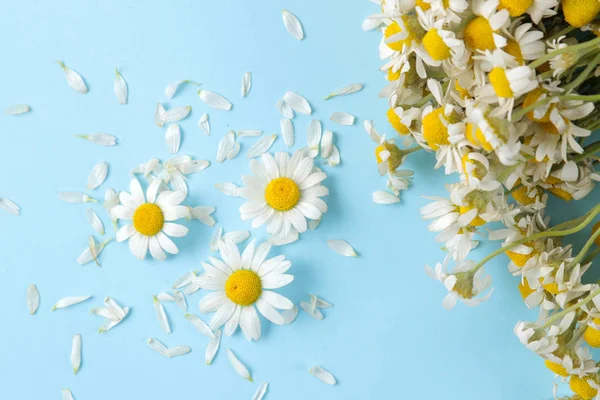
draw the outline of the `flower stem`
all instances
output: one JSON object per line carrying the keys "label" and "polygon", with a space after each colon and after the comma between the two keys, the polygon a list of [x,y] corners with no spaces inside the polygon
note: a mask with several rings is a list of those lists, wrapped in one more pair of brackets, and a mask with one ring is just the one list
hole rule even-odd
{"label": "flower stem", "polygon": [[525,115],[529,112],[540,106],[544,105],[552,101],[553,97],[548,97],[548,98],[534,102],[534,103],[520,110],[512,115],[511,120],[511,121],[515,122],[518,121]]}
{"label": "flower stem", "polygon": [[577,78],[565,86],[564,89],[567,92],[577,87],[586,80],[588,76],[600,61],[600,52],[594,58],[578,76]]}
{"label": "flower stem", "polygon": [[599,294],[600,294],[600,288],[592,292],[582,300],[560,312],[558,312],[549,317],[546,321],[539,329],[544,329],[551,325],[555,321],[568,313],[577,309],[586,304]]}
{"label": "flower stem", "polygon": [[596,94],[598,95],[569,95],[559,96],[557,97],[561,100],[577,100],[588,101],[593,102],[600,101],[600,94]]}
{"label": "flower stem", "polygon": [[597,229],[591,236],[586,243],[577,256],[567,265],[567,269],[572,267],[578,264],[588,252],[592,246],[597,238],[600,237],[600,229]]}
{"label": "flower stem", "polygon": [[581,43],[577,45],[571,46],[565,46],[567,47],[557,49],[547,54],[532,62],[528,65],[532,70],[542,65],[547,61],[561,54],[582,50],[600,44],[600,37],[589,41]]}
{"label": "flower stem", "polygon": [[584,148],[584,153],[581,154],[573,158],[573,161],[577,162],[582,160],[583,159],[600,151],[600,141],[592,143]]}

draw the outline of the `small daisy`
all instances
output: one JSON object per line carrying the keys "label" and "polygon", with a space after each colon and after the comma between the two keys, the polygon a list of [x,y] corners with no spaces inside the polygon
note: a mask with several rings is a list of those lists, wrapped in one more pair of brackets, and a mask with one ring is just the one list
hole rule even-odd
{"label": "small daisy", "polygon": [[508,10],[502,10],[498,11],[499,0],[474,0],[472,6],[472,10],[475,16],[465,27],[463,33],[465,42],[471,50],[490,51],[495,49],[504,47],[507,41],[506,38],[499,34],[500,30],[508,27],[510,20]]}
{"label": "small daisy", "polygon": [[293,303],[285,297],[270,290],[284,287],[293,281],[294,277],[286,273],[291,266],[291,262],[282,255],[266,260],[271,247],[269,243],[263,243],[255,248],[255,241],[250,242],[241,255],[237,246],[229,238],[219,242],[219,251],[223,261],[210,257],[211,264],[203,263],[205,274],[195,278],[202,288],[215,291],[199,301],[199,308],[202,313],[216,312],[210,322],[211,329],[215,330],[225,325],[224,333],[229,337],[240,327],[247,340],[258,340],[261,335],[261,326],[256,308],[268,321],[281,326],[284,322],[282,315],[276,309],[287,310],[293,308]]}
{"label": "small daisy", "polygon": [[420,23],[427,32],[422,39],[422,47],[420,46],[415,48],[416,53],[420,56],[427,65],[436,67],[443,65],[445,70],[457,69],[463,71],[465,70],[470,57],[469,52],[466,51],[464,41],[456,38],[455,33],[444,28],[445,19],[436,19],[437,16],[432,12],[426,13],[417,8]]}
{"label": "small daisy", "polygon": [[509,35],[506,46],[502,50],[512,56],[519,65],[524,65],[526,61],[536,60],[545,54],[545,46],[544,42],[540,40],[544,35],[540,30],[532,29],[533,25],[530,23],[521,24],[520,19],[515,19],[508,30]]}
{"label": "small daisy", "polygon": [[289,153],[283,152],[276,153],[274,158],[270,153],[264,153],[260,160],[252,159],[249,164],[255,176],[246,175],[242,176],[242,180],[246,186],[239,190],[239,195],[249,201],[240,207],[241,219],[246,220],[252,220],[253,229],[266,223],[267,231],[270,235],[286,238],[294,227],[300,234],[307,230],[307,219],[318,220],[327,210],[327,205],[320,197],[328,195],[328,189],[320,183],[328,176],[316,168],[312,158],[305,155],[304,151],[298,151],[290,158]]}
{"label": "small daisy", "polygon": [[179,204],[187,197],[184,192],[161,191],[161,181],[157,180],[150,184],[146,192],[147,202],[139,181],[134,177],[130,184],[130,193],[121,191],[119,195],[120,203],[111,209],[112,214],[119,219],[133,221],[121,227],[117,233],[116,238],[119,243],[129,240],[129,248],[133,255],[140,260],[144,259],[148,250],[155,259],[162,260],[166,259],[165,251],[171,254],[178,254],[178,248],[167,235],[174,237],[183,237],[189,232],[187,227],[167,221],[172,221],[189,216],[189,208]]}

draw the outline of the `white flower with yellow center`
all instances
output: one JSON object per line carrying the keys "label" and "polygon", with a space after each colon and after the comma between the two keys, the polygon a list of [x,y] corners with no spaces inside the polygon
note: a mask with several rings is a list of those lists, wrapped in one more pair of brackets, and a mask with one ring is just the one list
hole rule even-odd
{"label": "white flower with yellow center", "polygon": [[456,38],[454,32],[444,29],[446,21],[432,11],[426,13],[417,8],[420,23],[427,32],[424,36],[422,40],[421,46],[415,47],[415,51],[423,60],[427,65],[437,67],[443,65],[446,72],[454,70],[464,71],[470,58],[469,52],[465,48],[463,40]]}
{"label": "white flower with yellow center", "polygon": [[503,51],[514,57],[514,58],[518,65],[525,65],[525,61],[535,60],[543,56],[546,47],[542,39],[544,35],[540,30],[532,29],[533,25],[530,23],[521,24],[521,19],[515,19],[508,30],[509,35],[506,46],[502,48]]}
{"label": "white flower with yellow center", "polygon": [[416,0],[415,8],[419,8],[424,12],[431,10],[436,13],[441,14],[448,23],[454,24],[458,24],[462,21],[461,14],[470,6],[466,0]]}
{"label": "white flower with yellow center", "polygon": [[158,180],[151,183],[146,192],[146,198],[138,179],[132,178],[130,185],[130,193],[122,191],[119,195],[120,203],[111,209],[112,214],[119,219],[131,221],[120,228],[116,236],[118,242],[129,240],[129,249],[135,257],[141,260],[145,259],[148,249],[154,259],[162,260],[166,259],[165,251],[171,254],[178,254],[178,248],[168,236],[177,237],[185,236],[188,232],[188,227],[170,222],[190,215],[188,207],[179,205],[187,197],[184,192],[160,191],[162,182]]}
{"label": "white flower with yellow center", "polygon": [[216,291],[202,298],[199,303],[199,308],[202,313],[216,312],[210,322],[211,329],[215,330],[225,325],[224,333],[229,336],[233,334],[239,325],[247,340],[258,340],[261,335],[261,325],[256,308],[267,320],[281,326],[284,322],[282,315],[276,309],[287,310],[293,308],[293,303],[285,297],[270,290],[280,288],[287,285],[295,278],[285,272],[291,267],[291,263],[282,255],[266,260],[271,247],[269,243],[263,243],[255,248],[255,241],[250,242],[241,255],[237,246],[229,239],[219,242],[219,251],[223,261],[210,257],[211,264],[203,263],[205,273],[195,279],[203,289]]}
{"label": "white flower with yellow center", "polygon": [[266,223],[267,233],[285,239],[292,231],[292,226],[300,233],[307,231],[307,219],[318,220],[327,210],[327,204],[320,198],[329,194],[328,189],[320,183],[328,176],[323,172],[317,169],[314,165],[313,159],[300,150],[291,157],[285,152],[276,153],[274,158],[270,153],[264,153],[260,160],[252,159],[249,164],[255,176],[246,175],[242,176],[242,181],[246,186],[239,190],[239,195],[249,201],[240,207],[241,219],[246,220],[252,220],[253,229]]}
{"label": "white flower with yellow center", "polygon": [[510,20],[509,13],[506,9],[498,11],[499,0],[473,0],[472,5],[472,11],[476,16],[468,22],[463,31],[464,41],[471,50],[489,51],[506,46],[506,38],[499,33],[501,29],[507,28]]}

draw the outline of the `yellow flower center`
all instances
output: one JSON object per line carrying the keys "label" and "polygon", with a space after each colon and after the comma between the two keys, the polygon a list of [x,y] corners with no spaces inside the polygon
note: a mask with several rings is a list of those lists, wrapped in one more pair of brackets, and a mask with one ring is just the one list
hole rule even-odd
{"label": "yellow flower center", "polygon": [[[585,329],[583,337],[586,342],[586,343],[592,347],[596,348],[600,347],[600,331],[596,329],[589,326]],[[594,318],[594,323],[600,326],[600,319],[598,318]]]}
{"label": "yellow flower center", "polygon": [[569,201],[573,200],[573,198],[571,194],[567,191],[563,189],[556,187],[555,188],[551,188],[547,190],[556,197],[561,199],[565,201]]}
{"label": "yellow flower center", "polygon": [[521,295],[524,300],[535,291],[529,286],[527,279],[528,278],[523,278],[523,282],[519,283],[518,289]]}
{"label": "yellow flower center", "polygon": [[455,82],[455,89],[458,94],[459,94],[460,98],[465,99],[469,97],[469,91],[461,86],[458,81],[457,79]]}
{"label": "yellow flower center", "polygon": [[[542,89],[538,87],[527,94],[524,99],[523,104],[523,108],[528,107],[536,102],[543,93],[544,93]],[[556,107],[555,104],[551,104],[546,113],[541,119],[535,119],[533,110],[527,113],[527,117],[531,120],[536,122],[549,123],[550,121],[550,115],[553,109]],[[553,131],[557,131],[553,124],[551,128]]]}
{"label": "yellow flower center", "polygon": [[439,35],[437,29],[433,28],[427,32],[423,39],[423,45],[425,49],[431,57],[435,60],[439,61],[444,60],[450,57],[450,49]]}
{"label": "yellow flower center", "polygon": [[505,253],[509,258],[517,267],[521,268],[526,265],[527,261],[536,255],[538,253],[535,250],[528,254],[522,254],[514,252],[507,250]]}
{"label": "yellow flower center", "polygon": [[530,7],[534,0],[499,0],[499,9],[507,9],[511,17],[516,17],[522,15]]}
{"label": "yellow flower center", "polygon": [[525,205],[529,205],[535,203],[536,199],[538,199],[538,195],[539,193],[537,189],[535,189],[535,196],[531,197],[529,188],[522,186],[512,192],[512,197],[520,204]]}
{"label": "yellow flower center", "polygon": [[503,52],[504,51],[515,58],[515,59],[520,65],[524,65],[524,60],[521,49],[519,43],[514,40],[508,38],[506,46],[503,48]]}
{"label": "yellow flower center", "polygon": [[393,108],[390,108],[387,113],[388,120],[390,123],[398,133],[400,135],[406,135],[410,133],[410,131],[401,121],[400,117],[398,116]]}
{"label": "yellow flower center", "polygon": [[[406,38],[398,41],[386,44],[387,46],[396,51],[402,51],[405,44],[409,47],[413,40],[419,42],[423,36],[424,32],[420,24],[416,15],[403,15],[402,18],[403,23],[406,29]],[[385,38],[388,38],[403,31],[397,22],[394,22],[387,26],[384,32]]]}
{"label": "yellow flower center", "polygon": [[[407,36],[405,39],[390,43],[387,43],[387,46],[393,50],[398,51],[402,51],[404,44],[409,45],[411,40],[409,31],[407,32]],[[388,38],[403,31],[397,22],[393,22],[393,23],[387,26],[384,32],[385,38]]]}
{"label": "yellow flower center", "polygon": [[139,206],[135,211],[133,217],[133,224],[136,231],[145,236],[153,236],[160,232],[164,224],[164,215],[160,207],[155,204],[150,203],[146,203]]}
{"label": "yellow flower center", "polygon": [[466,43],[471,49],[484,50],[492,50],[496,48],[493,36],[493,31],[487,19],[480,16],[478,16],[468,23],[464,31],[464,39]]}
{"label": "yellow flower center", "polygon": [[470,176],[481,180],[486,174],[486,169],[484,165],[480,162],[476,160],[469,158],[469,153],[465,153],[462,158],[461,161],[463,169],[468,181]]}
{"label": "yellow flower center", "polygon": [[400,69],[394,73],[391,67],[387,72],[387,78],[389,82],[394,81],[399,79],[401,74]]}
{"label": "yellow flower center", "polygon": [[[484,225],[486,222],[485,220],[478,216],[477,216],[468,224],[471,226],[476,227]],[[462,215],[470,211],[475,208],[471,205],[466,205],[464,206],[459,206],[459,213]]]}
{"label": "yellow flower center", "polygon": [[[572,375],[569,384],[571,390],[585,400],[589,400],[594,398],[597,394],[598,390],[592,387],[587,381],[588,379],[592,379],[592,376],[588,376],[581,378],[576,375]],[[594,381],[597,379],[593,379]]]}
{"label": "yellow flower center", "polygon": [[437,108],[422,118],[423,135],[428,144],[433,150],[437,150],[440,145],[449,145],[450,143],[448,139],[449,135],[448,130],[441,120],[441,118],[446,118],[443,114],[443,108]]}
{"label": "yellow flower center", "polygon": [[392,143],[385,142],[376,148],[375,152],[376,160],[379,165],[383,160],[381,156],[382,151],[386,150],[390,152],[390,156],[386,159],[390,170],[396,170],[402,161],[402,153],[396,145]]}
{"label": "yellow flower center", "polygon": [[298,202],[300,198],[300,190],[296,182],[289,178],[281,177],[270,181],[265,190],[265,200],[271,207],[279,211],[286,211],[292,209]]}
{"label": "yellow flower center", "polygon": [[427,11],[431,8],[431,4],[422,0],[416,0],[416,1],[415,7],[419,7],[423,10],[421,11]]}
{"label": "yellow flower center", "polygon": [[256,272],[249,270],[237,270],[230,275],[225,284],[225,292],[227,297],[233,302],[241,306],[249,306],[255,303],[262,293],[262,285],[260,277],[258,276]]}
{"label": "yellow flower center", "polygon": [[492,151],[493,147],[486,138],[481,128],[477,127],[470,123],[466,123],[466,131],[465,136],[468,141],[475,146],[480,147],[487,151]]}
{"label": "yellow flower center", "polygon": [[564,377],[568,376],[568,374],[565,368],[561,365],[557,363],[553,362],[549,360],[545,360],[545,364],[547,368],[556,374]]}
{"label": "yellow flower center", "polygon": [[500,97],[505,98],[512,98],[514,95],[512,90],[510,87],[510,83],[507,77],[504,69],[499,67],[495,67],[489,72],[488,77],[494,89],[496,94]]}
{"label": "yellow flower center", "polygon": [[565,19],[571,26],[579,28],[591,22],[600,11],[600,2],[597,0],[562,0],[562,7]]}

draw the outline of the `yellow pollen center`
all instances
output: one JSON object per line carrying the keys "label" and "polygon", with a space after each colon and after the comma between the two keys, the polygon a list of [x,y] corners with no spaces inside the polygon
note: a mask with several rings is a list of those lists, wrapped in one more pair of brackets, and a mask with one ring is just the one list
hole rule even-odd
{"label": "yellow pollen center", "polygon": [[523,299],[524,300],[532,294],[535,290],[530,287],[528,283],[527,278],[523,278],[523,282],[519,283],[518,289]]}
{"label": "yellow pollen center", "polygon": [[400,135],[406,135],[410,133],[410,131],[407,126],[404,125],[401,121],[400,117],[398,116],[393,108],[390,108],[387,113],[388,120],[390,123],[398,133]]}
{"label": "yellow pollen center", "polygon": [[[583,337],[586,342],[586,343],[592,347],[596,348],[600,347],[600,331],[590,326],[589,326],[585,329]],[[600,319],[595,317],[593,321],[596,325],[600,326]]]}
{"label": "yellow pollen center", "polygon": [[391,67],[389,70],[388,68],[387,77],[388,81],[394,81],[399,79],[401,74],[400,69],[394,73]]}
{"label": "yellow pollen center", "polygon": [[428,144],[433,150],[437,150],[440,145],[446,145],[450,144],[448,137],[449,137],[448,130],[441,120],[441,118],[446,118],[443,114],[443,108],[437,108],[425,116],[422,120],[423,135]]}
{"label": "yellow pollen center", "polygon": [[155,204],[149,203],[144,203],[135,210],[133,217],[133,224],[136,231],[145,236],[153,236],[159,233],[163,227],[164,223],[164,215],[160,207]]}
{"label": "yellow pollen center", "polygon": [[225,292],[227,297],[233,302],[241,306],[249,306],[255,303],[262,293],[262,285],[260,277],[258,276],[256,272],[248,270],[237,270],[230,275],[225,284]]}
{"label": "yellow pollen center", "polygon": [[507,43],[503,49],[503,51],[504,51],[515,58],[515,59],[519,64],[520,65],[524,65],[524,60],[520,46],[515,40],[509,39],[508,38]]}
{"label": "yellow pollen center", "polygon": [[571,26],[579,28],[587,24],[593,20],[600,11],[600,2],[597,0],[562,0],[562,7],[565,19]]}
{"label": "yellow pollen center", "polygon": [[296,182],[289,178],[281,177],[270,181],[265,190],[265,200],[271,207],[279,211],[287,211],[293,208],[298,202],[300,198],[300,190]]}
{"label": "yellow pollen center", "polygon": [[488,77],[494,89],[496,94],[500,97],[505,98],[512,98],[514,95],[512,90],[510,87],[510,83],[507,77],[504,69],[499,67],[495,67],[489,72]]}
{"label": "yellow pollen center", "polygon": [[[485,220],[478,216],[477,216],[468,224],[471,226],[476,227],[484,225],[486,222]],[[474,207],[470,205],[465,205],[467,206],[460,206],[459,209],[459,213],[462,215],[468,212],[474,208]]]}
{"label": "yellow pollen center", "polygon": [[[393,50],[398,51],[402,51],[404,44],[409,45],[411,40],[410,33],[411,32],[407,32],[407,36],[405,39],[397,41],[391,43],[387,43],[387,46]],[[385,39],[388,38],[403,31],[397,22],[393,22],[393,23],[387,26],[384,32]]]}
{"label": "yellow pollen center", "polygon": [[493,36],[493,32],[488,20],[483,17],[479,16],[468,23],[464,31],[464,39],[466,43],[471,49],[484,50],[492,50],[496,48]]}
{"label": "yellow pollen center", "polygon": [[431,8],[431,4],[430,3],[423,0],[416,0],[416,1],[415,7],[419,7],[423,10],[421,11],[427,11]]}
{"label": "yellow pollen center", "polygon": [[465,153],[461,159],[461,163],[463,168],[463,171],[466,176],[468,182],[470,176],[480,180],[485,176],[486,172],[485,166],[480,162],[476,160],[469,158],[469,153]]}
{"label": "yellow pollen center", "polygon": [[437,29],[433,28],[427,32],[423,39],[423,45],[425,49],[428,53],[434,60],[439,61],[444,60],[450,57],[450,49],[443,40],[438,33]]}
{"label": "yellow pollen center", "polygon": [[493,147],[488,141],[485,136],[481,128],[477,127],[470,123],[466,123],[466,131],[465,136],[469,142],[475,146],[480,147],[487,151],[492,151]]}
{"label": "yellow pollen center", "polygon": [[568,376],[568,374],[565,368],[561,365],[557,363],[553,362],[549,360],[545,360],[545,364],[547,368],[556,374],[564,377]]}
{"label": "yellow pollen center", "polygon": [[522,15],[530,7],[534,0],[499,0],[499,9],[507,9],[511,17],[516,17]]}
{"label": "yellow pollen center", "polygon": [[461,86],[458,81],[457,79],[455,82],[455,89],[458,94],[459,94],[460,98],[465,99],[469,97],[469,91]]}
{"label": "yellow pollen center", "polygon": [[[523,104],[523,108],[526,108],[530,106],[535,103],[544,92],[541,88],[536,88],[527,94],[524,99]],[[527,113],[527,117],[531,120],[537,122],[541,122],[546,123],[550,122],[550,115],[553,109],[556,107],[555,104],[551,104],[546,113],[543,117],[539,119],[535,118],[533,110]],[[552,124],[552,129],[556,130],[554,126]]]}
{"label": "yellow pollen center", "polygon": [[594,398],[597,394],[598,390],[592,387],[587,381],[589,379],[596,381],[598,379],[592,379],[592,376],[587,376],[582,378],[577,375],[572,375],[570,379],[569,385],[571,390],[585,400],[589,400]]}
{"label": "yellow pollen center", "polygon": [[402,153],[398,147],[394,143],[385,142],[376,148],[375,152],[376,160],[379,165],[383,160],[381,156],[381,152],[385,150],[390,151],[390,155],[386,160],[388,164],[390,170],[394,171],[400,166],[402,159]]}
{"label": "yellow pollen center", "polygon": [[534,204],[539,197],[539,192],[536,188],[534,197],[530,197],[530,189],[525,186],[522,186],[512,192],[512,196],[519,204],[526,205]]}

